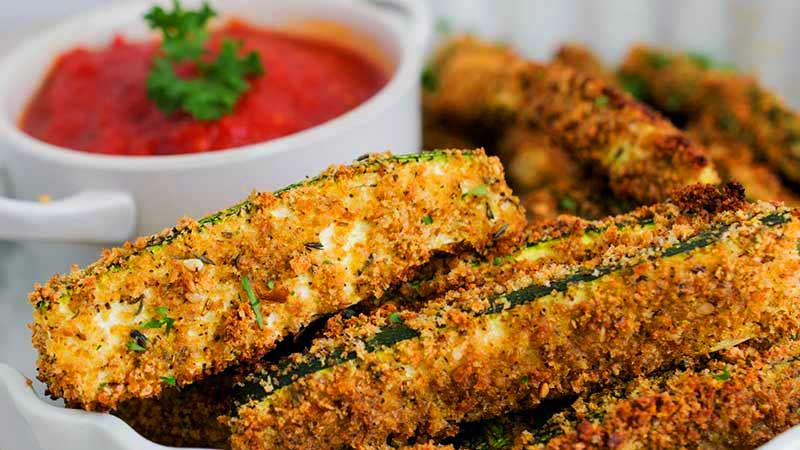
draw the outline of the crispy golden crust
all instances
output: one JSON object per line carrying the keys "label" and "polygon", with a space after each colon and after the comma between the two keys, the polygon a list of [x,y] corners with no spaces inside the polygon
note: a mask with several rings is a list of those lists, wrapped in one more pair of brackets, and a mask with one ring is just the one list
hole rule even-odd
{"label": "crispy golden crust", "polygon": [[471,37],[466,36],[453,39],[439,49],[430,63],[429,69],[437,81],[436,89],[424,91],[423,104],[426,120],[443,122],[474,132],[476,128],[502,129],[513,123],[523,99],[523,91],[512,68],[519,65],[521,58],[511,49],[504,46],[487,43]]}
{"label": "crispy golden crust", "polygon": [[707,147],[721,178],[726,181],[736,181],[742,184],[751,200],[765,200],[781,202],[789,206],[800,206],[800,198],[790,189],[785,185],[776,172],[768,165],[756,159],[749,147],[737,141],[717,139],[713,140],[708,140],[700,129],[702,125],[698,123],[691,125],[687,133],[693,136],[700,142],[704,142]]}
{"label": "crispy golden crust", "polygon": [[[231,367],[221,373],[207,377],[181,389],[165,389],[158,398],[132,399],[120,403],[114,414],[122,419],[142,435],[159,444],[176,447],[229,448],[230,430],[220,418],[229,414],[233,405],[231,401],[234,384],[248,374],[274,363],[278,357],[294,352],[303,352],[314,337],[325,335],[334,336],[341,333],[349,319],[357,314],[364,314],[382,307],[394,311],[399,307],[412,309],[425,303],[422,299],[440,294],[456,287],[456,283],[467,282],[457,275],[464,269],[485,258],[473,251],[465,251],[458,255],[438,255],[419,270],[415,280],[403,284],[380,298],[368,300],[326,319],[321,319],[302,330],[300,334],[285,340],[273,351],[258,361]],[[529,230],[526,234],[531,236],[560,235],[564,233],[561,229],[547,230],[539,227],[535,230]]]}
{"label": "crispy golden crust", "polygon": [[615,82],[614,75],[607,70],[605,66],[596,54],[589,47],[576,43],[567,43],[560,46],[554,56],[554,61],[565,66],[571,67],[578,71],[582,72],[611,83]]}
{"label": "crispy golden crust", "polygon": [[641,87],[643,98],[670,114],[679,115],[692,122],[705,122],[701,128],[704,140],[719,142],[733,141],[740,142],[748,147],[791,181],[800,183],[800,117],[785,104],[778,96],[763,87],[756,78],[727,70],[718,70],[706,59],[688,54],[674,54],[651,48],[640,46],[630,50],[620,69],[620,76],[634,81]]}
{"label": "crispy golden crust", "polygon": [[434,59],[431,66],[438,79],[438,89],[425,95],[425,107],[431,114],[466,127],[481,126],[500,131],[508,128],[519,120],[550,135],[554,143],[568,152],[577,163],[594,167],[606,176],[612,191],[621,198],[647,203],[664,200],[675,190],[698,182],[717,183],[718,178],[703,148],[690,140],[670,123],[654,112],[604,81],[559,64],[542,65],[526,61],[507,48],[479,42],[471,38],[458,38],[444,46]]}
{"label": "crispy golden crust", "polygon": [[[691,204],[707,201],[711,210],[684,215],[678,207],[690,198],[638,212],[651,214],[651,222],[602,232],[616,234],[617,240],[594,260],[581,264],[543,264],[517,259],[498,265],[494,272],[482,272],[483,279],[475,287],[453,290],[416,312],[379,313],[330,338],[352,358],[339,363],[329,345],[322,344],[297,359],[333,361],[327,368],[290,378],[286,385],[279,374],[253,378],[263,392],[238,409],[238,416],[231,419],[234,449],[320,448],[357,447],[403,440],[416,435],[437,437],[452,433],[455,422],[475,420],[534,405],[544,399],[580,393],[626,376],[644,374],[685,357],[711,352],[748,338],[773,336],[797,326],[800,262],[796,249],[800,226],[795,213],[766,204],[742,205],[740,194],[731,199],[704,188]],[[370,336],[387,329],[414,331],[392,345],[370,348]],[[737,205],[740,209],[716,211]]]}
{"label": "crispy golden crust", "polygon": [[610,189],[621,198],[650,203],[666,199],[673,191],[695,183],[715,183],[719,181],[705,150],[666,120],[605,82],[562,66],[539,66],[531,64],[524,71],[523,77],[530,85],[529,94],[523,114],[526,121],[547,131],[553,138],[555,143],[566,149],[580,163],[597,165],[607,176]]}
{"label": "crispy golden crust", "polygon": [[[381,294],[392,285],[407,279],[436,252],[451,252],[467,246],[485,252],[488,246],[511,246],[524,227],[525,217],[504,181],[500,162],[480,152],[441,151],[406,157],[376,157],[350,167],[333,167],[316,180],[278,193],[253,194],[247,203],[202,222],[186,221],[162,235],[109,251],[104,258],[86,269],[55,278],[45,286],[37,286],[29,298],[34,306],[33,342],[39,353],[39,378],[46,382],[50,393],[86,408],[113,408],[121,399],[157,396],[165,383],[185,385],[232,364],[262,357],[282,337],[295,332],[315,318]],[[252,306],[242,278],[247,277],[259,302]],[[259,310],[263,324],[259,324],[254,311]]]}
{"label": "crispy golden crust", "polygon": [[234,376],[225,372],[199,381],[180,390],[174,389],[165,389],[158,398],[138,399],[131,399],[120,403],[118,409],[112,413],[121,418],[139,433],[148,439],[159,444],[174,447],[187,447],[225,449],[229,448],[230,429],[217,418],[229,414],[231,393],[234,383]]}
{"label": "crispy golden crust", "polygon": [[800,421],[800,343],[788,340],[763,352],[747,347],[730,349],[726,358],[714,361],[701,370],[688,370],[657,377],[636,379],[620,389],[602,392],[577,401],[570,410],[556,415],[541,429],[522,434],[513,449],[634,448],[665,449],[680,448],[755,448]]}

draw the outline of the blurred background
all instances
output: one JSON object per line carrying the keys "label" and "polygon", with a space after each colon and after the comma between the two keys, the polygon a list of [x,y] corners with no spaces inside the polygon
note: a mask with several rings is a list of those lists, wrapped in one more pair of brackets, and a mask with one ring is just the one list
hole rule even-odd
{"label": "blurred background", "polygon": [[[560,43],[569,40],[587,44],[604,57],[607,63],[615,63],[633,42],[649,42],[685,50],[701,51],[715,58],[732,62],[741,70],[758,73],[765,84],[781,92],[793,107],[800,107],[800,83],[794,82],[800,69],[800,1],[794,0],[484,0],[423,0],[428,2],[439,18],[439,31],[467,30],[511,43],[532,57],[547,58]],[[123,0],[0,0],[0,52],[5,51],[29,33],[60,20],[65,16],[93,7]],[[330,0],[335,1],[369,1],[365,0]]]}

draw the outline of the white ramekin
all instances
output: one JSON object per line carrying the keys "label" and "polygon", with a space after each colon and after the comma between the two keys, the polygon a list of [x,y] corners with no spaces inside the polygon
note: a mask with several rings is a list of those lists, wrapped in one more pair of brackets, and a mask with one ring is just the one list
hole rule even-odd
{"label": "white ramekin", "polygon": [[[223,151],[191,155],[140,157],[104,156],[55,147],[24,134],[17,125],[22,110],[39,85],[56,55],[79,44],[104,45],[116,32],[143,38],[149,35],[142,17],[153,2],[135,0],[100,9],[52,28],[18,48],[0,62],[0,152],[5,151],[5,162],[14,200],[0,197],[0,239],[112,243],[137,235],[150,233],[171,225],[183,215],[200,216],[238,202],[252,190],[273,190],[316,173],[333,163],[347,163],[363,153],[383,151],[412,152],[419,150],[420,138],[418,84],[426,44],[431,32],[431,19],[424,2],[412,0],[273,0],[269,1],[227,0],[215,2],[221,13],[239,16],[250,22],[270,26],[316,19],[330,20],[355,30],[383,53],[395,69],[391,80],[380,92],[356,109],[318,126],[280,139]],[[33,201],[43,194],[56,200],[45,205]]]}

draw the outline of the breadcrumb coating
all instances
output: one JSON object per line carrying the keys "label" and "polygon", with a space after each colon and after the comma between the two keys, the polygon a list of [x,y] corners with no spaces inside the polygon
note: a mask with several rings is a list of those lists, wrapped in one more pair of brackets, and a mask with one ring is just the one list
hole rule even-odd
{"label": "breadcrumb coating", "polygon": [[57,277],[29,294],[34,309],[33,342],[39,353],[38,377],[47,384],[50,394],[87,409],[113,409],[122,399],[156,397],[164,387],[185,385],[238,363],[255,360],[271,349],[281,338],[294,333],[316,318],[379,295],[392,286],[407,279],[435,253],[471,248],[485,253],[500,232],[508,239],[521,235],[526,219],[506,183],[500,162],[479,151],[443,151],[404,156],[375,156],[351,166],[335,166],[313,179],[274,193],[253,193],[245,203],[200,221],[185,220],[172,229],[107,252],[101,260],[84,269]]}
{"label": "breadcrumb coating", "polygon": [[[199,381],[181,390],[167,390],[157,399],[134,399],[122,402],[115,413],[147,438],[164,445],[227,448],[231,431],[217,419],[231,410],[231,394],[233,386],[243,375],[267,368],[276,363],[276,352],[272,352],[257,363],[238,366]],[[473,252],[466,252],[457,256],[436,259],[427,264],[413,281],[405,283],[377,300],[360,303],[364,310],[359,314],[350,311],[358,308],[351,308],[327,320],[321,333],[303,330],[310,335],[300,337],[299,342],[288,343],[289,348],[303,347],[297,352],[307,352],[307,342],[317,335],[311,352],[317,354],[338,345],[341,333],[368,322],[370,313],[389,315],[402,309],[408,311],[420,309],[427,300],[435,299],[454,289],[474,287],[489,280],[496,269],[494,254],[485,258]],[[526,231],[527,243],[514,254],[515,258],[538,263],[541,267],[555,263],[598,262],[607,247],[619,241],[618,233],[621,228],[638,227],[637,233],[645,232],[650,226],[651,215],[644,211],[639,215],[632,215],[592,222],[566,216],[553,221],[529,226]]]}
{"label": "breadcrumb coating", "polygon": [[[751,199],[780,201],[791,206],[800,205],[800,199],[784,185],[773,169],[755,158],[752,150],[741,140],[734,140],[713,131],[720,118],[714,114],[702,114],[677,100],[686,96],[680,93],[699,83],[697,54],[694,63],[691,56],[678,57],[667,63],[651,55],[649,64],[663,66],[658,70],[659,78],[653,81],[657,88],[651,97],[645,89],[649,81],[639,77],[635,70],[624,66],[619,78],[614,78],[605,68],[597,57],[586,47],[568,44],[560,49],[557,58],[559,62],[617,85],[641,97],[655,108],[680,123],[686,123],[686,133],[693,140],[705,146],[723,182],[737,181],[742,184]],[[678,79],[670,78],[670,73],[675,73],[684,84],[677,89],[670,89],[664,92],[666,87],[674,88]],[[697,104],[696,108],[700,110],[708,98],[698,97],[689,103]],[[638,61],[641,57],[637,50],[633,50],[629,59]],[[514,169],[510,165],[508,174],[513,175]],[[523,199],[523,205],[532,201]],[[669,83],[661,81],[668,78]]]}
{"label": "breadcrumb coating", "polygon": [[691,122],[702,123],[703,138],[709,141],[728,141],[741,142],[785,177],[795,183],[800,182],[800,117],[779,96],[762,86],[755,77],[719,67],[702,55],[672,53],[644,46],[636,46],[629,52],[620,68],[620,77],[632,81],[638,86],[643,98],[670,114],[682,116]]}
{"label": "breadcrumb coating", "polygon": [[671,192],[694,183],[715,183],[719,181],[703,147],[695,143],[661,116],[604,81],[559,64],[545,65],[526,61],[506,47],[485,43],[469,37],[460,37],[445,44],[433,59],[430,70],[436,75],[438,88],[425,94],[424,106],[431,114],[466,128],[478,126],[502,131],[519,122],[548,134],[556,145],[564,149],[577,163],[590,166],[607,177],[610,189],[621,198],[647,204],[667,199]]}
{"label": "breadcrumb coating", "polygon": [[455,424],[485,418],[536,405],[543,400],[584,393],[626,377],[643,375],[687,357],[710,353],[748,339],[773,337],[797,326],[800,262],[796,246],[800,233],[796,212],[765,203],[745,205],[741,188],[733,187],[724,192],[700,185],[678,195],[673,202],[639,210],[631,216],[650,215],[650,223],[633,220],[595,234],[612,233],[618,238],[596,257],[579,264],[530,262],[523,258],[509,258],[488,271],[476,266],[481,276],[477,285],[452,290],[416,311],[382,311],[357,321],[275,368],[254,374],[236,393],[243,402],[231,420],[233,449],[368,447],[403,442],[413,437],[442,437],[453,433]]}
{"label": "breadcrumb coating", "polygon": [[530,450],[545,449],[637,448],[660,449],[686,448],[751,449],[763,444],[800,421],[800,343],[787,339],[762,352],[753,347],[733,348],[722,358],[716,359],[699,369],[681,370],[652,378],[638,378],[617,389],[602,392],[577,400],[569,410],[556,414],[543,427],[520,433],[514,445],[506,448]]}

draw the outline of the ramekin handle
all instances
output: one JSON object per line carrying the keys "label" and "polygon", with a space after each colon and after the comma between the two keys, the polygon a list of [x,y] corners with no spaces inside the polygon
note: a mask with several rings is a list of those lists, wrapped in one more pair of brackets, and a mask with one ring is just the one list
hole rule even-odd
{"label": "ramekin handle", "polygon": [[0,239],[15,240],[39,240],[78,243],[116,243],[131,238],[136,225],[136,207],[131,195],[123,192],[86,190],[62,199],[46,202],[31,202],[0,197]]}

